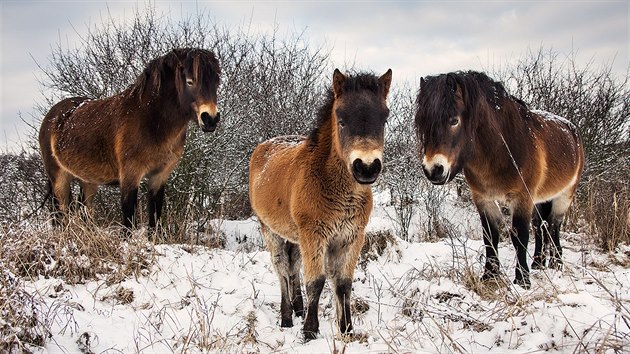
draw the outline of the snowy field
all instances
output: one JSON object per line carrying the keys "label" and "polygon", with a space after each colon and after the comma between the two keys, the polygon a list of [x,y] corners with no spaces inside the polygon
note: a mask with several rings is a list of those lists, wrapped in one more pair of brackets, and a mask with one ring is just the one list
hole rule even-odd
{"label": "snowy field", "polygon": [[[515,253],[510,241],[501,241],[499,253],[508,286],[478,283],[483,263],[483,243],[477,217],[471,207],[451,206],[444,212],[451,223],[458,226],[452,237],[434,242],[406,242],[397,238],[380,255],[373,252],[370,260],[359,260],[353,284],[353,319],[356,332],[352,338],[341,338],[334,322],[335,313],[333,296],[327,283],[320,301],[320,333],[317,339],[306,343],[301,338],[302,319],[296,319],[292,328],[279,328],[280,289],[268,253],[263,248],[256,220],[214,222],[226,236],[225,250],[186,245],[157,245],[154,249],[154,263],[140,275],[113,283],[104,279],[71,286],[58,278],[42,278],[24,283],[27,292],[42,300],[40,311],[47,313],[52,336],[43,349],[33,348],[37,353],[187,353],[210,352],[245,353],[490,353],[583,352],[613,353],[630,351],[630,249],[621,249],[614,254],[600,254],[578,234],[562,233],[565,269],[561,271],[532,271],[532,288],[528,291],[512,284]],[[394,230],[385,197],[377,197],[368,232]],[[412,235],[420,223],[420,215],[412,224]],[[528,250],[533,254],[533,241]]]}

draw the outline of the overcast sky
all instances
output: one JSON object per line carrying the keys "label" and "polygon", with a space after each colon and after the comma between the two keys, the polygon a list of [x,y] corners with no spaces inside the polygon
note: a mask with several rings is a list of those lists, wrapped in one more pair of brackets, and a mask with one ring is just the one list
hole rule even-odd
{"label": "overcast sky", "polygon": [[[422,76],[457,70],[485,70],[515,62],[530,49],[535,51],[542,46],[564,54],[577,52],[577,62],[612,63],[615,71],[621,76],[626,74],[629,64],[629,1],[448,1],[206,1],[158,1],[154,3],[158,13],[169,13],[174,19],[203,11],[219,23],[234,27],[251,21],[254,30],[268,31],[276,23],[282,33],[306,30],[306,37],[313,43],[326,43],[332,50],[333,64],[343,70],[344,63],[354,62],[357,69],[374,71],[378,74],[392,67],[395,85],[405,80],[415,85]],[[59,42],[70,43],[90,25],[97,23],[110,12],[114,18],[132,17],[136,8],[145,9],[145,1],[17,0],[0,0],[0,27],[1,54],[0,151],[15,150],[16,144],[27,140],[28,128],[19,118],[38,122],[41,117],[35,117],[34,102],[42,101],[37,78],[41,74],[35,62],[46,66],[52,46]]]}

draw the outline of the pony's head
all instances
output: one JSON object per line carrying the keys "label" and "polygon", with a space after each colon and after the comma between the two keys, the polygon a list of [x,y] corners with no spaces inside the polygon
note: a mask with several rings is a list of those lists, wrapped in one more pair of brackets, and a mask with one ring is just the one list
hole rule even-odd
{"label": "pony's head", "polygon": [[220,81],[220,68],[219,63],[214,54],[210,51],[202,49],[177,49],[173,51],[176,55],[178,59],[178,64],[176,70],[175,77],[179,103],[182,107],[190,109],[194,112],[194,118],[201,129],[205,132],[214,132],[220,119],[220,114],[217,107],[217,92]]}
{"label": "pony's head", "polygon": [[391,69],[379,78],[370,74],[359,74],[355,76],[346,76],[336,69],[333,75],[333,82],[332,93],[334,100],[332,104],[332,139],[334,148],[346,163],[349,170],[356,181],[362,184],[370,184],[375,182],[381,171],[384,145],[384,128],[389,112],[386,102],[391,82],[392,74]]}
{"label": "pony's head", "polygon": [[415,125],[421,152],[423,170],[428,179],[434,184],[445,184],[452,180],[462,169],[472,147],[471,143],[475,129],[475,109],[476,91],[465,86],[467,80],[461,79],[464,74],[456,73],[450,73],[421,79],[421,83],[416,103]]}

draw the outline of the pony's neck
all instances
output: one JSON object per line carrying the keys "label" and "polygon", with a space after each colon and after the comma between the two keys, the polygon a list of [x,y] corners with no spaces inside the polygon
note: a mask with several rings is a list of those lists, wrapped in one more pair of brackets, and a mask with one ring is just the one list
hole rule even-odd
{"label": "pony's neck", "polygon": [[[493,170],[499,173],[510,173],[514,171],[514,165],[522,166],[531,142],[527,133],[528,130],[525,122],[520,116],[518,111],[510,111],[507,117],[498,117],[494,125],[486,122],[491,118],[482,119],[475,133],[475,137],[472,142],[472,146],[468,149],[471,155],[469,161],[464,168],[467,174],[475,173],[479,176],[479,171],[486,171]],[[504,104],[503,109],[509,110],[514,107],[507,108]],[[477,166],[474,170],[471,166]]]}
{"label": "pony's neck", "polygon": [[311,157],[313,161],[313,165],[321,174],[321,176],[327,183],[331,183],[340,187],[351,188],[353,184],[356,184],[353,177],[350,173],[343,159],[339,154],[335,147],[333,140],[333,133],[334,135],[332,113],[318,129],[317,135],[314,137],[316,141],[312,143]]}
{"label": "pony's neck", "polygon": [[172,87],[165,87],[163,86],[159,88],[154,85],[150,85],[142,96],[136,97],[134,101],[139,105],[145,107],[148,111],[148,117],[150,118],[145,121],[146,129],[153,132],[154,136],[165,138],[173,136],[173,134],[179,134],[186,129],[194,113],[189,107],[180,107],[177,91]]}

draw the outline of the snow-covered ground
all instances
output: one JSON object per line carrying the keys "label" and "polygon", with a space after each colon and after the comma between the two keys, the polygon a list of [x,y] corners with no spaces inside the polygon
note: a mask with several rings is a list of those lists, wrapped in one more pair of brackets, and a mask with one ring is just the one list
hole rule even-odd
{"label": "snow-covered ground", "polygon": [[[188,352],[375,353],[393,352],[410,353],[524,353],[550,351],[573,352],[622,352],[630,349],[630,268],[630,250],[623,249],[612,255],[599,254],[577,234],[563,233],[565,270],[561,271],[532,271],[532,289],[526,290],[514,285],[494,287],[480,285],[476,280],[481,274],[483,249],[477,217],[471,207],[446,207],[445,215],[462,230],[452,237],[435,242],[406,242],[399,239],[375,260],[358,264],[353,285],[355,336],[350,340],[340,339],[334,320],[335,312],[332,294],[327,284],[320,302],[320,333],[317,339],[306,343],[301,338],[301,318],[289,329],[279,327],[280,288],[268,254],[264,249],[255,220],[215,222],[228,237],[225,250],[186,245],[157,245],[154,265],[142,275],[112,285],[102,279],[72,286],[55,277],[26,282],[27,291],[43,298],[53,336],[42,351],[50,353],[153,353]],[[386,198],[380,195],[368,231],[394,230],[386,205]],[[499,255],[508,281],[513,278],[515,252],[508,240],[500,243]],[[420,227],[416,221],[411,229]]]}

